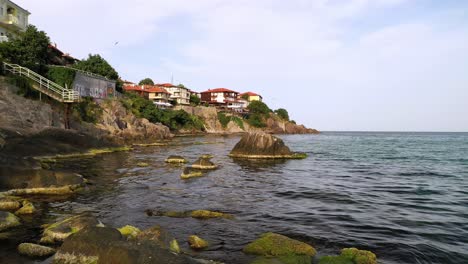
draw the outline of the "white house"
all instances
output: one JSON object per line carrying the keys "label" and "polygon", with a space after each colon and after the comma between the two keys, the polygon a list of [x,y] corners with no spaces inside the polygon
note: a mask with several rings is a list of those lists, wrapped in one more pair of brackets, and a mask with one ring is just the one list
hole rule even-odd
{"label": "white house", "polygon": [[177,104],[182,105],[189,105],[190,103],[190,93],[189,89],[184,87],[180,85],[176,86],[172,84],[168,83],[163,83],[165,84],[158,84],[154,85],[163,88],[172,95],[170,95],[170,101],[176,102]]}
{"label": "white house", "polygon": [[31,13],[9,0],[0,0],[0,41],[7,41],[9,36],[17,36],[18,32],[25,31],[28,26],[28,18]]}

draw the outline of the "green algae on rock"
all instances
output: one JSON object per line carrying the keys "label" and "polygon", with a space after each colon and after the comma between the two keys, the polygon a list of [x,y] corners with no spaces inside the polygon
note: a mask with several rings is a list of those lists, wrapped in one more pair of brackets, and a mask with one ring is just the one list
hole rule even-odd
{"label": "green algae on rock", "polygon": [[20,226],[21,224],[20,220],[18,217],[13,214],[8,212],[0,211],[0,231],[6,230],[13,227]]}
{"label": "green algae on rock", "polygon": [[165,160],[166,163],[181,164],[189,162],[184,158],[185,157],[174,155],[170,156]]}
{"label": "green algae on rock", "polygon": [[15,211],[19,209],[22,205],[21,204],[20,199],[19,199],[15,197],[7,197],[9,196],[0,198],[0,210],[7,211]]}
{"label": "green algae on rock", "polygon": [[139,234],[141,233],[141,230],[133,226],[127,225],[126,226],[119,228],[118,229],[121,234],[128,239],[133,240],[131,239],[136,239]]}
{"label": "green algae on rock", "polygon": [[230,214],[220,212],[204,210],[195,210],[189,213],[192,218],[202,219],[219,218],[223,218],[230,219],[235,218]]}
{"label": "green algae on rock", "polygon": [[258,257],[252,262],[249,264],[311,264],[313,259],[309,256],[305,255],[281,255],[283,256],[270,257],[272,256],[268,257],[264,256]]}
{"label": "green algae on rock", "polygon": [[245,246],[243,250],[244,253],[251,254],[266,256],[277,256],[300,255],[304,255],[312,257],[316,255],[316,250],[311,246],[307,244],[287,237],[279,234],[271,233],[272,232],[264,234],[258,239]]}
{"label": "green algae on rock", "polygon": [[139,167],[146,167],[150,166],[148,163],[144,162],[138,162],[136,165]]}
{"label": "green algae on rock", "polygon": [[176,239],[172,239],[170,242],[169,248],[170,250],[171,251],[178,254],[181,252],[180,247]]}
{"label": "green algae on rock", "polygon": [[40,241],[41,244],[54,244],[58,242],[63,242],[66,238],[82,229],[86,227],[95,226],[100,224],[98,220],[90,214],[86,213],[74,216],[65,219],[59,222],[53,224],[44,229],[43,235]]}
{"label": "green algae on rock", "polygon": [[16,215],[19,215],[32,214],[36,212],[36,208],[35,207],[31,202],[27,200],[23,200],[22,203],[22,207],[15,212]]}
{"label": "green algae on rock", "polygon": [[31,243],[23,243],[18,246],[18,252],[23,255],[25,255],[31,257],[46,257],[55,254],[56,250],[53,248],[48,247],[35,244]]}
{"label": "green algae on rock", "polygon": [[67,159],[84,158],[88,158],[93,157],[97,155],[110,153],[119,152],[131,151],[132,149],[133,148],[127,146],[124,146],[120,147],[101,148],[97,149],[91,149],[87,151],[82,153],[60,154],[53,156],[41,156],[35,157],[33,158],[39,161],[39,162],[46,163],[54,163],[58,161],[56,160]]}
{"label": "green algae on rock", "polygon": [[194,249],[198,250],[203,249],[208,247],[208,242],[201,238],[195,235],[192,235],[188,237],[188,242],[191,248]]}
{"label": "green algae on rock", "polygon": [[204,155],[201,157],[192,164],[191,167],[195,169],[208,170],[213,170],[218,168],[219,167],[212,162],[210,161],[211,157]]}
{"label": "green algae on rock", "polygon": [[197,177],[201,177],[203,176],[203,172],[202,171],[198,169],[194,169],[190,167],[185,167],[180,177],[182,179],[187,179]]}
{"label": "green algae on rock", "polygon": [[375,254],[369,251],[364,250],[360,250],[356,248],[345,248],[341,250],[341,255],[337,256],[325,256],[320,259],[319,264],[377,264],[377,258]]}

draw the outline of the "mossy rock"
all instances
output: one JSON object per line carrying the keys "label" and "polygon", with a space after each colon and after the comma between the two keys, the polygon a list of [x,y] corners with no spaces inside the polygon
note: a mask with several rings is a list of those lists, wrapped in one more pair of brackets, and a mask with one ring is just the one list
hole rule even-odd
{"label": "mossy rock", "polygon": [[171,242],[173,238],[169,233],[159,226],[154,226],[152,227],[144,230],[139,233],[136,239],[139,241],[148,241],[156,244],[162,248],[169,248]]}
{"label": "mossy rock", "polygon": [[5,198],[0,198],[0,210],[7,211],[13,211],[17,210],[22,206],[20,200],[12,197],[3,197]]}
{"label": "mossy rock", "polygon": [[188,242],[191,248],[197,250],[204,249],[208,247],[209,246],[208,242],[201,238],[195,235],[192,235],[188,237]]}
{"label": "mossy rock", "polygon": [[23,200],[22,203],[22,207],[14,213],[17,215],[21,215],[32,214],[36,212],[36,208],[35,207],[31,202],[27,200]]}
{"label": "mossy rock", "polygon": [[139,167],[146,167],[150,166],[148,163],[144,162],[138,162],[136,165]]}
{"label": "mossy rock", "polygon": [[23,255],[25,255],[31,257],[47,257],[53,255],[57,251],[53,248],[48,247],[30,243],[23,243],[18,246],[18,252]]}
{"label": "mossy rock", "polygon": [[54,244],[58,242],[63,242],[66,238],[82,229],[86,227],[94,227],[102,224],[94,217],[90,214],[86,213],[67,218],[62,221],[53,224],[44,229],[43,236],[40,241],[41,244]]}
{"label": "mossy rock", "polygon": [[218,166],[214,164],[214,163],[210,161],[210,158],[208,158],[202,156],[190,166],[195,169],[206,170],[214,170],[218,168]]}
{"label": "mossy rock", "polygon": [[249,254],[253,254],[265,256],[300,255],[304,255],[314,257],[317,251],[311,246],[307,244],[287,237],[279,234],[271,233],[272,232],[264,234],[258,239],[249,244],[244,247],[243,252]]}
{"label": "mossy rock", "polygon": [[341,255],[337,256],[325,256],[320,259],[319,264],[377,264],[377,258],[375,254],[369,251],[364,250],[360,250],[356,248],[346,248],[341,250]]}
{"label": "mossy rock", "polygon": [[312,262],[312,257],[305,255],[283,255],[285,256],[270,257],[266,257],[262,256],[257,258],[252,262],[249,264],[311,264]]}
{"label": "mossy rock", "polygon": [[130,240],[136,239],[137,237],[141,232],[141,230],[135,227],[130,225],[127,225],[118,229],[121,234],[125,237]]}
{"label": "mossy rock", "polygon": [[0,211],[0,232],[8,229],[13,227],[20,226],[21,224],[20,219],[16,216],[13,214],[8,212]]}
{"label": "mossy rock", "polygon": [[204,210],[196,210],[189,213],[192,218],[202,219],[221,218],[231,219],[234,217],[230,214],[228,214],[220,212]]}
{"label": "mossy rock", "polygon": [[201,177],[204,175],[202,171],[200,170],[193,169],[190,167],[185,167],[180,177],[182,179],[188,179],[192,178]]}
{"label": "mossy rock", "polygon": [[171,155],[173,156],[169,156],[165,161],[166,163],[181,164],[189,162],[183,157],[181,156]]}
{"label": "mossy rock", "polygon": [[171,251],[178,254],[181,252],[180,247],[176,239],[174,239],[170,241],[170,243],[169,247],[170,251]]}

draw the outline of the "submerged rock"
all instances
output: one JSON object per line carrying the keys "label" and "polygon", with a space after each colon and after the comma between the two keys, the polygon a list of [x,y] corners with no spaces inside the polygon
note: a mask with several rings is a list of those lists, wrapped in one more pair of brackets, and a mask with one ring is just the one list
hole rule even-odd
{"label": "submerged rock", "polygon": [[175,155],[171,155],[173,156],[169,156],[165,161],[167,163],[173,163],[175,164],[186,163],[188,162],[184,157]]}
{"label": "submerged rock", "polygon": [[270,257],[272,256],[268,257],[264,256],[258,257],[252,262],[249,264],[311,264],[313,259],[309,256],[305,255],[281,255],[283,256]]}
{"label": "submerged rock", "polygon": [[208,247],[208,242],[199,237],[195,235],[192,235],[188,237],[188,242],[191,248],[194,249],[198,250],[203,249],[207,247]]}
{"label": "submerged rock", "polygon": [[55,254],[56,250],[53,248],[48,247],[30,243],[23,243],[18,246],[18,252],[23,255],[25,255],[31,257],[46,257]]}
{"label": "submerged rock", "polygon": [[272,256],[276,257],[281,256],[299,256],[301,255],[311,257],[315,256],[316,250],[311,246],[305,243],[289,238],[285,236],[269,232],[264,234],[258,239],[245,246],[243,250],[244,253],[265,256]]}
{"label": "submerged rock", "polygon": [[319,264],[377,264],[377,258],[375,254],[369,251],[364,250],[360,250],[356,248],[345,248],[341,250],[341,255],[337,256],[325,256],[320,259]]}
{"label": "submerged rock", "polygon": [[213,157],[208,155],[203,155],[190,166],[195,169],[208,170],[213,170],[218,168],[219,167],[209,160]]}
{"label": "submerged rock", "polygon": [[23,200],[22,203],[22,207],[14,213],[17,215],[32,214],[36,212],[36,208],[35,207],[31,202],[27,200]]}
{"label": "submerged rock", "polygon": [[300,159],[308,157],[305,153],[295,153],[290,151],[289,147],[287,147],[281,139],[272,135],[261,132],[255,133],[249,133],[244,135],[239,142],[238,142],[228,156],[235,158],[263,159]]}
{"label": "submerged rock", "polygon": [[178,254],[181,252],[180,247],[176,239],[172,239],[170,242],[169,248],[170,250],[171,251]]}
{"label": "submerged rock", "polygon": [[136,239],[137,237],[141,232],[141,230],[133,226],[127,225],[118,229],[121,234],[128,239]]}
{"label": "submerged rock", "polygon": [[180,177],[182,178],[180,179],[187,179],[197,177],[201,177],[203,176],[203,172],[198,169],[194,169],[190,167],[185,167]]}
{"label": "submerged rock", "polygon": [[158,245],[163,248],[169,248],[170,246],[170,242],[174,239],[166,231],[159,226],[154,226],[152,227],[144,230],[139,233],[136,238],[139,241],[149,241]]}
{"label": "submerged rock", "polygon": [[203,219],[218,218],[224,218],[231,219],[234,217],[230,214],[228,214],[214,211],[202,210],[195,210],[190,213],[190,216],[193,218]]}
{"label": "submerged rock", "polygon": [[20,219],[16,216],[13,214],[8,212],[0,211],[0,231],[7,230],[7,229],[21,225]]}
{"label": "submerged rock", "polygon": [[64,220],[51,225],[46,228],[43,233],[43,237],[41,238],[40,243],[45,244],[53,244],[59,242],[63,242],[66,238],[82,229],[86,227],[94,227],[101,224],[95,217],[90,214],[84,213],[86,214],[82,214],[67,218]]}
{"label": "submerged rock", "polygon": [[150,165],[148,163],[144,162],[138,162],[136,165],[139,167],[147,167]]}
{"label": "submerged rock", "polygon": [[182,255],[176,255],[167,250],[162,248],[155,244],[147,241],[140,241],[137,243],[126,240],[117,229],[105,227],[88,227],[80,231],[66,239],[55,255],[53,263],[57,264],[84,263],[117,263],[122,264],[157,263],[170,263],[172,264],[195,263]]}

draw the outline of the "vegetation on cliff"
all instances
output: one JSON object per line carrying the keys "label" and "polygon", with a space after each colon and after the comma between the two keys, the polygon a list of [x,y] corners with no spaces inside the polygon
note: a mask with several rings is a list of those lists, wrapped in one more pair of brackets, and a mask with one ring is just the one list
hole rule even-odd
{"label": "vegetation on cliff", "polygon": [[154,81],[150,78],[146,78],[142,80],[137,84],[140,85],[154,85]]}

